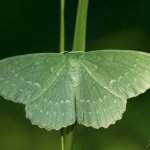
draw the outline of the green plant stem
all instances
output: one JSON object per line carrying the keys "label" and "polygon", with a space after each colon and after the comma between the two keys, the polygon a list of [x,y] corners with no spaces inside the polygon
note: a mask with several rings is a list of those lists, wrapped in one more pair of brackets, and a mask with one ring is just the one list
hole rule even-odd
{"label": "green plant stem", "polygon": [[73,141],[74,137],[75,125],[72,125],[66,128],[66,134],[65,143],[65,147],[66,149],[64,150],[72,150],[73,148]]}
{"label": "green plant stem", "polygon": [[86,30],[87,18],[88,6],[89,0],[78,0],[78,4],[77,15],[76,20],[75,31],[74,35],[73,50],[71,51],[85,51],[86,37]]}
{"label": "green plant stem", "polygon": [[[65,45],[65,20],[64,16],[65,6],[65,0],[60,0],[60,53],[64,53]],[[63,127],[60,132],[61,132],[61,150],[65,150],[65,133],[66,135],[65,130]]]}
{"label": "green plant stem", "polygon": [[[87,18],[88,4],[89,0],[79,0],[78,3],[77,15],[76,19],[75,32],[74,36],[73,49],[72,51],[85,51],[86,35],[86,26]],[[72,150],[73,146],[73,140],[75,128],[76,124],[61,129],[61,150]],[[65,0],[61,0],[61,15],[60,19],[61,23],[60,28],[60,52],[64,52],[65,44],[65,29],[64,24],[65,26],[64,16]]]}
{"label": "green plant stem", "polygon": [[65,0],[60,0],[60,52],[63,53],[65,48],[65,21],[64,17],[65,5]]}
{"label": "green plant stem", "polygon": [[65,150],[65,128],[62,128],[61,131],[61,150]]}
{"label": "green plant stem", "polygon": [[72,150],[73,149],[73,145],[74,133],[76,124],[69,126],[65,128],[62,128],[61,131],[61,150]]}

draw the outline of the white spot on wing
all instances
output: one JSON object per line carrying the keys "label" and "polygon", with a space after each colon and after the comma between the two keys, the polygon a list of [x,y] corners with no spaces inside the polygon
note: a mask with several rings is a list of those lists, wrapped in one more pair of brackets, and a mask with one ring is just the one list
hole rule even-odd
{"label": "white spot on wing", "polygon": [[48,90],[45,88],[41,90],[44,92]]}
{"label": "white spot on wing", "polygon": [[35,104],[35,110],[38,106],[38,104]]}
{"label": "white spot on wing", "polygon": [[22,81],[24,81],[24,79],[22,78],[19,79]]}
{"label": "white spot on wing", "polygon": [[136,62],[140,61],[138,60],[140,59],[136,58]]}
{"label": "white spot on wing", "polygon": [[23,92],[23,89],[18,90],[21,92]]}
{"label": "white spot on wing", "polygon": [[110,110],[113,108],[111,106],[107,108]]}
{"label": "white spot on wing", "polygon": [[79,79],[78,76],[74,76],[70,77],[75,81],[73,82],[78,82]]}
{"label": "white spot on wing", "polygon": [[115,105],[117,102],[115,99],[114,101]]}
{"label": "white spot on wing", "polygon": [[31,85],[33,83],[31,81],[27,81],[25,82]]}
{"label": "white spot on wing", "polygon": [[55,72],[52,66],[51,65],[51,69],[50,67],[52,73]]}
{"label": "white spot on wing", "polygon": [[81,102],[82,103],[86,101],[82,99],[81,99],[80,103]]}
{"label": "white spot on wing", "polygon": [[98,68],[98,66],[96,65],[94,65],[94,70],[95,72]]}
{"label": "white spot on wing", "polygon": [[102,111],[106,112],[108,110],[105,109]]}
{"label": "white spot on wing", "polygon": [[38,83],[34,83],[32,84],[38,87],[41,88],[41,85]]}
{"label": "white spot on wing", "polygon": [[104,89],[109,89],[109,87],[108,86],[104,86]]}
{"label": "white spot on wing", "polygon": [[46,102],[48,102],[48,99],[44,98],[46,99],[42,99]]}
{"label": "white spot on wing", "polygon": [[145,73],[146,74],[149,72],[146,70]]}
{"label": "white spot on wing", "polygon": [[0,78],[0,81],[4,80],[4,78]]}
{"label": "white spot on wing", "polygon": [[63,104],[64,102],[62,99],[60,103]]}
{"label": "white spot on wing", "polygon": [[126,76],[130,73],[128,72],[126,72],[125,75]]}
{"label": "white spot on wing", "polygon": [[88,100],[85,102],[89,103],[91,101]]}
{"label": "white spot on wing", "polygon": [[18,74],[15,74],[15,77],[18,77]]}
{"label": "white spot on wing", "polygon": [[129,83],[126,85],[129,87],[131,87],[131,84]]}
{"label": "white spot on wing", "polygon": [[97,102],[93,100],[92,102],[95,103]]}
{"label": "white spot on wing", "polygon": [[56,102],[55,105],[58,105],[60,103]]}
{"label": "white spot on wing", "polygon": [[10,81],[6,81],[6,84],[10,83],[8,82]]}
{"label": "white spot on wing", "polygon": [[65,103],[70,103],[70,100],[66,100]]}
{"label": "white spot on wing", "polygon": [[135,68],[131,68],[130,71],[133,71],[134,69]]}
{"label": "white spot on wing", "polygon": [[109,84],[110,84],[110,86],[117,81],[114,79],[112,79]]}
{"label": "white spot on wing", "polygon": [[105,95],[104,98],[105,99],[108,97]]}
{"label": "white spot on wing", "polygon": [[16,87],[16,84],[12,84],[12,87]]}
{"label": "white spot on wing", "polygon": [[121,76],[118,78],[118,82],[121,82],[119,81],[125,77]]}
{"label": "white spot on wing", "polygon": [[61,74],[58,72],[57,71],[56,76],[59,76]]}
{"label": "white spot on wing", "polygon": [[101,104],[102,102],[104,101],[100,98],[98,99]]}
{"label": "white spot on wing", "polygon": [[133,67],[135,68],[137,65],[135,63]]}
{"label": "white spot on wing", "polygon": [[139,73],[139,76],[142,77],[143,77],[143,74]]}
{"label": "white spot on wing", "polygon": [[89,112],[87,113],[90,115],[93,113]]}

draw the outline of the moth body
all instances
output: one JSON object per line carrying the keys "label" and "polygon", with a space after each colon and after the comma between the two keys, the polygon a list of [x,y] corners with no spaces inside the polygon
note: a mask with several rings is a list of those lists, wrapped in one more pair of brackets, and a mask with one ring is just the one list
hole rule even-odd
{"label": "moth body", "polygon": [[75,53],[71,53],[69,56],[69,74],[71,78],[73,86],[73,87],[77,87],[79,83],[79,77],[80,79],[79,75],[80,77],[79,69],[80,71],[80,65],[78,59],[79,59],[79,55],[78,55]]}

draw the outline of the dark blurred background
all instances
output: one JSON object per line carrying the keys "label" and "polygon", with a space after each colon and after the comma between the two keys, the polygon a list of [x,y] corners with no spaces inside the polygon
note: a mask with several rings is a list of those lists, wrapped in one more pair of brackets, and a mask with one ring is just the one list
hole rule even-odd
{"label": "dark blurred background", "polygon": [[[47,52],[59,52],[59,0],[45,0],[41,1],[37,0],[0,0],[0,58],[28,53]],[[88,19],[87,42],[87,50],[102,49],[132,49],[150,52],[150,0],[139,1],[141,0],[112,0],[90,0]],[[144,94],[132,99],[128,100],[127,110],[124,115],[122,120],[111,126],[107,129],[101,129],[97,130],[92,128],[87,128],[83,126],[79,125],[77,129],[75,140],[75,150],[146,150],[150,149],[149,143],[150,137],[150,90]],[[29,120],[25,119],[25,113],[23,105],[13,103],[0,98],[0,150],[59,150],[60,146],[59,131],[52,131],[48,132],[44,129],[40,129],[36,126],[32,126]],[[71,50],[74,30],[74,24],[77,4],[77,0],[66,0],[66,50]]]}

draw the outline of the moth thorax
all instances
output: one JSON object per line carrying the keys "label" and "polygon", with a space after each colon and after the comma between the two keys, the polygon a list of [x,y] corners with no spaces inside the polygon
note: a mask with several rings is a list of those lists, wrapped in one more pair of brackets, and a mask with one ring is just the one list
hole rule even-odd
{"label": "moth thorax", "polygon": [[69,71],[72,81],[74,87],[78,86],[79,80],[79,64],[77,60],[78,59],[73,58],[71,59],[70,60],[70,65],[69,69],[70,67]]}

